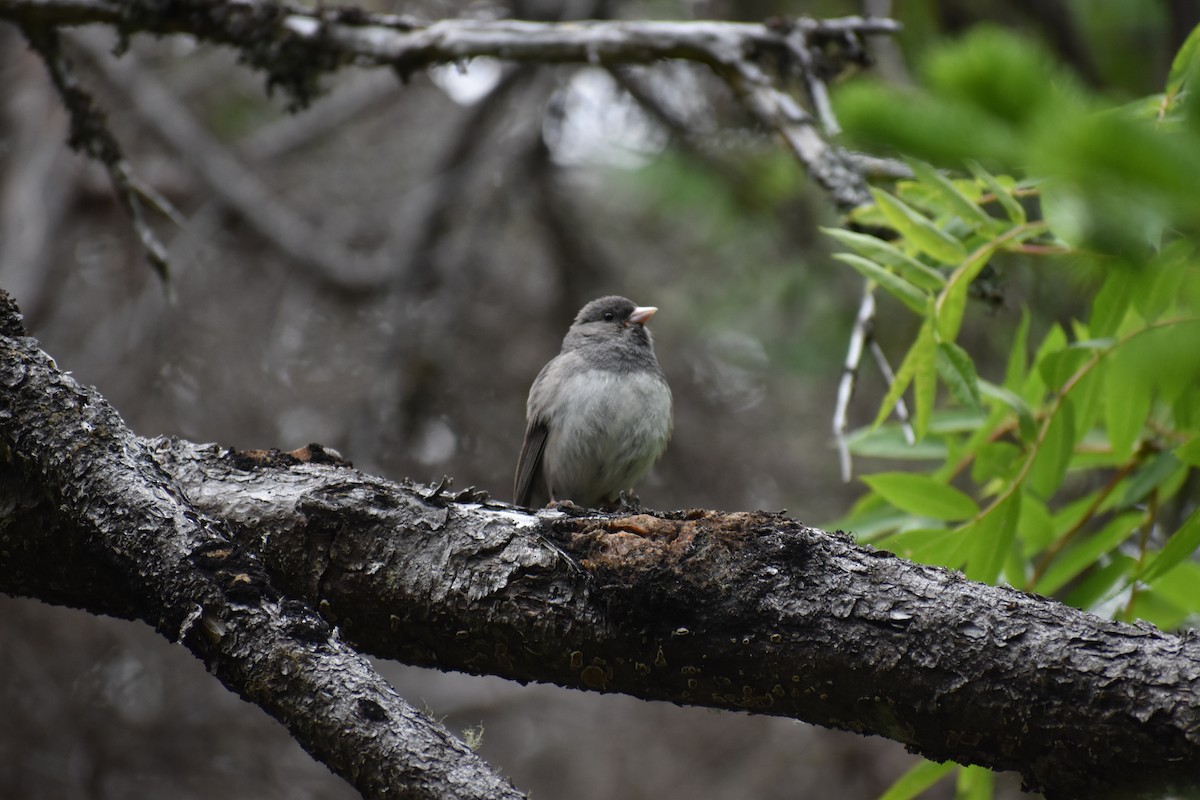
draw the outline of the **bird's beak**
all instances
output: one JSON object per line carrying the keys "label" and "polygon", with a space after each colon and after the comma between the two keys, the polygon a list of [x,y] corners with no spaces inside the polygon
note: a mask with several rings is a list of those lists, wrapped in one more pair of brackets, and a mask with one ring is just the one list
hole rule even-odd
{"label": "bird's beak", "polygon": [[644,326],[658,310],[657,307],[636,307],[629,317],[629,321]]}

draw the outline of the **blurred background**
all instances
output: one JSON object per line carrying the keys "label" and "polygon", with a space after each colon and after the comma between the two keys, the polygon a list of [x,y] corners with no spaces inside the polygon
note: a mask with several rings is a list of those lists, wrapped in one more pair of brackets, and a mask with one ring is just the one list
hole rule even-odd
{"label": "blurred background", "polygon": [[[431,482],[447,475],[507,500],[523,432],[525,392],[582,303],[613,292],[661,309],[651,327],[676,400],[676,431],[667,454],[639,490],[647,507],[781,510],[817,526],[843,514],[860,490],[841,481],[829,434],[837,381],[862,287],[855,274],[831,261],[817,227],[838,221],[827,200],[775,141],[740,112],[727,90],[704,69],[672,63],[614,73],[581,67],[517,67],[481,60],[400,81],[390,71],[347,69],[326,81],[327,95],[296,116],[229,52],[180,38],[139,40],[118,60],[107,31],[78,31],[67,47],[83,83],[98,97],[137,174],[181,210],[178,222],[154,220],[173,266],[167,287],[152,272],[102,169],[66,149],[67,117],[41,63],[15,30],[0,23],[0,284],[19,301],[31,331],[58,363],[105,395],[135,431],[245,448],[330,445],[367,472]],[[0,798],[349,798],[353,790],[303,753],[276,723],[223,689],[192,656],[142,626],[0,596]],[[535,798],[872,798],[915,762],[898,744],[776,720],[379,664],[403,695],[457,732],[480,732],[482,755]],[[1000,24],[1041,40],[1093,87],[1119,100],[1156,91],[1176,49],[1200,18],[1196,0],[1122,0],[782,2],[516,0],[510,5],[448,1],[370,4],[369,8],[427,18],[458,16],[763,19],[772,15],[888,13],[906,25],[898,39],[875,43],[876,73],[902,84],[922,50],[979,24]],[[1015,274],[993,314],[1014,319],[1026,302],[1051,319],[1064,293]],[[881,386],[869,369],[861,378],[856,422],[869,421]],[[885,350],[890,325],[903,344],[910,318],[885,314],[877,326]],[[953,797],[953,785],[940,785],[929,796]]]}

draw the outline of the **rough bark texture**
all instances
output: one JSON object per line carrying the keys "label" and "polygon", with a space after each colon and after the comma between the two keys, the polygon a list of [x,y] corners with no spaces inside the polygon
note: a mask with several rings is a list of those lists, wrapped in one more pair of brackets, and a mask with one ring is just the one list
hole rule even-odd
{"label": "rough bark texture", "polygon": [[187,498],[181,484],[160,467],[148,442],[131,434],[115,411],[95,392],[62,373],[32,339],[17,336],[10,313],[0,335],[0,590],[143,620],[171,640],[183,643],[229,688],[280,720],[309,752],[370,797],[439,798],[448,797],[511,798],[524,797],[444,729],[403,701],[360,653],[341,641],[331,626],[302,601],[278,594],[261,568],[258,553],[230,537],[227,522],[199,513]]}
{"label": "rough bark texture", "polygon": [[1148,796],[1200,786],[1200,638],[1107,621],[1040,597],[970,582],[957,573],[911,563],[774,514],[697,511],[614,516],[531,515],[474,495],[396,484],[358,473],[318,446],[294,454],[236,452],[213,445],[135,437],[94,390],[79,386],[7,322],[0,344],[0,590],[147,621],[171,639],[181,639],[227,686],[283,721],[308,750],[369,795],[514,797],[515,793],[443,730],[409,708],[352,648],[409,663],[677,702],[790,716],[814,723],[893,738],[932,758],[1016,771],[1051,798]]}

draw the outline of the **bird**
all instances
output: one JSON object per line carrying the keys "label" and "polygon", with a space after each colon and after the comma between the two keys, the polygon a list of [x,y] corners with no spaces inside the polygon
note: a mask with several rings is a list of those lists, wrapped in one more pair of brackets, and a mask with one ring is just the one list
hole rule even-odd
{"label": "bird", "polygon": [[560,352],[541,369],[528,394],[525,436],[514,480],[514,504],[521,506],[565,504],[588,508],[618,508],[638,504],[631,490],[665,450],[673,428],[672,394],[654,351],[651,333],[645,325],[659,309],[652,306],[639,306],[622,296],[605,296],[587,303],[578,313],[563,340]]}

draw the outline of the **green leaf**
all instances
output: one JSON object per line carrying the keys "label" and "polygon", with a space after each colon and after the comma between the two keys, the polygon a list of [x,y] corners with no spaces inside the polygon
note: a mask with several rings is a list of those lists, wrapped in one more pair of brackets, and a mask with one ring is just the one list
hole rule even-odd
{"label": "green leaf", "polygon": [[1049,545],[1055,539],[1054,521],[1044,503],[1032,494],[1024,493],[1022,501],[1020,518],[1018,524],[1018,534],[1022,543],[1022,553],[1027,558],[1039,552]]}
{"label": "green leaf", "polygon": [[962,566],[962,540],[954,530],[946,528],[928,529],[921,528],[905,530],[880,542],[879,546],[892,552],[899,556],[908,560],[955,569]]}
{"label": "green leaf", "polygon": [[1174,454],[1177,459],[1184,463],[1194,467],[1200,467],[1200,436],[1197,436],[1175,449]]}
{"label": "green leaf", "polygon": [[938,197],[942,199],[948,210],[955,214],[971,227],[975,228],[992,223],[992,218],[983,209],[959,190],[952,181],[943,175],[928,163],[914,159],[908,159],[907,162],[917,178],[934,189]]}
{"label": "green leaf", "polygon": [[1028,335],[1031,316],[1027,306],[1022,311],[1021,319],[1013,337],[1013,343],[1008,356],[1003,387],[1015,392],[1019,389],[1028,369]]}
{"label": "green leaf", "polygon": [[904,472],[889,472],[862,477],[863,482],[894,506],[917,516],[946,521],[966,519],[978,514],[979,508],[973,499],[963,492],[923,474]]}
{"label": "green leaf", "polygon": [[1177,606],[1188,614],[1195,614],[1200,611],[1200,592],[1195,591],[1200,582],[1200,563],[1193,561],[1183,561],[1154,582],[1151,588],[1157,594]]}
{"label": "green leaf", "polygon": [[[1097,418],[1102,412],[1107,363],[1101,360],[1077,378],[1071,393],[1075,409],[1076,440],[1081,441],[1092,432]],[[1107,445],[1107,437],[1102,437],[1097,440],[1103,445]],[[1098,436],[1103,432],[1097,431]]]}
{"label": "green leaf", "polygon": [[1176,566],[1192,555],[1200,545],[1200,509],[1197,509],[1189,516],[1167,542],[1163,548],[1155,557],[1141,578],[1147,582],[1152,582],[1169,572]]}
{"label": "green leaf", "polygon": [[[917,352],[928,346],[919,337],[910,348],[895,374],[891,385],[881,404],[871,427],[878,427],[893,411],[898,401],[911,383],[916,373]],[[921,328],[927,327],[928,323]]]}
{"label": "green leaf", "polygon": [[975,177],[988,188],[1005,211],[1011,222],[1017,225],[1024,225],[1026,221],[1026,215],[1022,206],[1014,197],[1001,183],[996,177],[992,175],[976,162],[968,161],[967,166]]}
{"label": "green leaf", "polygon": [[1101,287],[1093,300],[1089,326],[1094,336],[1111,336],[1116,333],[1129,308],[1132,299],[1135,281],[1135,276],[1133,270],[1119,263],[1108,270]]}
{"label": "green leaf", "polygon": [[868,279],[873,281],[906,304],[911,309],[922,316],[927,313],[930,296],[903,278],[868,259],[854,254],[839,253],[832,256],[837,260],[847,263]]}
{"label": "green leaf", "polygon": [[1056,351],[1048,353],[1039,361],[1038,368],[1047,386],[1053,391],[1058,391],[1088,361],[1096,358],[1095,350],[1111,345],[1111,341],[1093,341],[1074,344]]}
{"label": "green leaf", "polygon": [[1046,387],[1041,375],[1040,362],[1050,354],[1067,347],[1067,335],[1061,325],[1057,323],[1051,325],[1036,351],[1032,362],[1035,368],[1028,372],[1019,393],[1028,403],[1041,405]]}
{"label": "green leaf", "polygon": [[1200,68],[1200,25],[1197,25],[1191,32],[1177,53],[1172,63],[1168,76],[1165,88],[1168,96],[1175,97],[1184,89],[1188,77]]}
{"label": "green leaf", "polygon": [[960,241],[945,232],[930,220],[891,194],[872,187],[870,191],[889,224],[918,249],[941,263],[956,264],[966,257],[966,249]]}
{"label": "green leaf", "polygon": [[1017,414],[1020,438],[1025,442],[1032,442],[1037,436],[1037,427],[1032,411],[1023,398],[1014,392],[981,379],[979,383],[981,396],[988,399],[996,400],[1008,406]]}
{"label": "green leaf", "polygon": [[1170,630],[1179,626],[1189,618],[1190,614],[1170,597],[1154,588],[1136,594],[1125,618],[1129,620],[1144,620],[1163,630]]}
{"label": "green leaf", "polygon": [[824,227],[822,231],[876,263],[892,268],[917,287],[935,292],[945,285],[946,279],[942,273],[910,256],[889,242],[874,236],[838,228],[830,228]]}
{"label": "green leaf", "polygon": [[891,386],[880,407],[872,427],[878,427],[889,415],[904,392],[915,379],[919,380],[916,396],[916,415],[914,427],[918,440],[922,438],[927,428],[932,405],[930,390],[936,388],[936,374],[935,370],[936,348],[930,321],[927,319],[896,373]]}
{"label": "green leaf", "polygon": [[969,579],[994,584],[1012,546],[1020,513],[1022,495],[1019,491],[1015,491],[997,505],[991,508],[981,517],[960,533],[970,541],[967,551],[965,574]]}
{"label": "green leaf", "polygon": [[1075,430],[1073,404],[1069,397],[1063,398],[1057,411],[1049,421],[1027,478],[1030,487],[1041,499],[1049,499],[1060,485],[1073,454],[1075,439]]}
{"label": "green leaf", "polygon": [[927,319],[920,330],[917,341],[918,349],[916,354],[914,378],[914,430],[918,440],[923,439],[928,429],[936,396],[937,374],[937,348],[931,320]]}
{"label": "green leaf", "polygon": [[990,260],[998,243],[994,240],[978,248],[953,271],[945,287],[937,298],[935,306],[937,318],[938,332],[942,341],[954,341],[957,337],[965,310],[970,285]]}
{"label": "green leaf", "polygon": [[981,404],[979,382],[974,363],[965,350],[953,342],[942,342],[937,345],[937,355],[936,366],[939,374],[953,397],[962,404],[971,408],[979,408]]}
{"label": "green leaf", "polygon": [[955,800],[992,800],[993,796],[994,775],[990,770],[979,766],[968,766],[959,769]]}
{"label": "green leaf", "polygon": [[1137,562],[1131,557],[1114,553],[1107,564],[1090,571],[1076,582],[1062,599],[1067,604],[1080,609],[1090,611],[1095,609],[1113,596],[1124,587]]}
{"label": "green leaf", "polygon": [[1143,519],[1142,512],[1128,512],[1118,516],[1105,525],[1100,531],[1084,539],[1077,544],[1068,548],[1059,555],[1038,581],[1035,587],[1035,592],[1050,595],[1091,566],[1103,555],[1114,549],[1136,532]]}
{"label": "green leaf", "polygon": [[944,461],[947,457],[948,451],[944,440],[931,436],[917,442],[910,444],[901,425],[885,425],[878,428],[861,428],[851,433],[846,440],[851,453],[857,456],[892,459]]}
{"label": "green leaf", "polygon": [[1140,501],[1148,495],[1151,491],[1160,487],[1170,479],[1175,471],[1188,469],[1169,452],[1165,452],[1157,455],[1139,468],[1132,477],[1126,481],[1125,490],[1119,502],[1124,505],[1131,505]]}
{"label": "green leaf", "polygon": [[870,542],[912,523],[912,516],[888,504],[882,497],[873,493],[865,493],[854,505],[849,514],[821,525],[825,530],[844,530],[852,533],[858,542]]}
{"label": "green leaf", "polygon": [[1151,408],[1151,387],[1143,378],[1134,353],[1128,349],[1118,349],[1109,354],[1105,387],[1105,423],[1111,445],[1115,454],[1121,457],[1129,455],[1142,430]]}
{"label": "green leaf", "polygon": [[1017,463],[1021,455],[1020,450],[1016,445],[1006,441],[986,442],[977,450],[976,455],[972,468],[972,479],[979,484],[983,484],[994,478],[1005,480],[1010,479],[1016,471]]}
{"label": "green leaf", "polygon": [[1128,619],[1143,619],[1164,630],[1173,630],[1182,626],[1200,612],[1200,592],[1195,591],[1200,582],[1200,562],[1184,561],[1165,574],[1152,585],[1136,594],[1128,615]]}
{"label": "green leaf", "polygon": [[878,800],[912,800],[948,774],[957,766],[951,761],[939,763],[923,759],[898,778]]}

